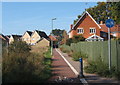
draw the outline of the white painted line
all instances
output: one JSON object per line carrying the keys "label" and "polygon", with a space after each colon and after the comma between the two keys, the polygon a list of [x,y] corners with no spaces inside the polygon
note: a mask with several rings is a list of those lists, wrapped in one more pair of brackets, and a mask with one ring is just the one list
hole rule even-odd
{"label": "white painted line", "polygon": [[[79,75],[79,74],[76,70],[66,59],[56,48],[55,49],[61,56],[71,69],[75,74],[75,75]],[[86,78],[83,78],[79,80],[85,85],[88,85],[88,82],[84,79]]]}
{"label": "white painted line", "polygon": [[83,78],[79,80],[85,85],[88,85],[87,80],[86,82],[85,78]]}
{"label": "white painted line", "polygon": [[69,66],[75,74],[75,75],[79,75],[79,74],[75,69],[65,58],[57,49],[56,50],[61,56],[64,60]]}

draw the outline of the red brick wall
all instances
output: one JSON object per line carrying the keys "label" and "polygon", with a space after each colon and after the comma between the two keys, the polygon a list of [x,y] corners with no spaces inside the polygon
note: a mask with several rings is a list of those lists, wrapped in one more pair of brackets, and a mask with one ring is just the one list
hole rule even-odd
{"label": "red brick wall", "polygon": [[78,28],[83,28],[84,30],[83,37],[87,38],[92,35],[94,34],[90,34],[90,27],[95,27],[96,29],[96,35],[100,36],[100,30],[96,23],[87,15],[81,23],[77,25],[75,29],[76,29],[74,32],[74,30],[69,33],[72,35],[81,35],[76,32],[78,32]]}

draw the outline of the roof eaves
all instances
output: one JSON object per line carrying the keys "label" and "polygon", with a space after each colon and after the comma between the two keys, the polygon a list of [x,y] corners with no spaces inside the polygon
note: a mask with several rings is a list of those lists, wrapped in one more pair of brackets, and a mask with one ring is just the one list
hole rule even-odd
{"label": "roof eaves", "polygon": [[74,29],[74,28],[82,18],[85,14],[86,12],[83,13],[83,14],[78,20],[75,24],[76,25],[73,25],[72,29]]}
{"label": "roof eaves", "polygon": [[86,12],[96,24],[99,28],[101,28],[99,24],[95,21],[91,15],[86,11]]}
{"label": "roof eaves", "polygon": [[87,13],[90,17],[96,24],[100,29],[101,27],[100,26],[93,18],[87,11],[85,11],[76,23],[72,28],[73,30],[74,28],[83,17],[86,13]]}

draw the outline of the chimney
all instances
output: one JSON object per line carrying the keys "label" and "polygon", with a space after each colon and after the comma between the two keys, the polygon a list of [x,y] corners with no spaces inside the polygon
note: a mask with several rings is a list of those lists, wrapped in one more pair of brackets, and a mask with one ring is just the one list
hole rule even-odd
{"label": "chimney", "polygon": [[73,25],[72,23],[70,26],[70,29],[72,29]]}
{"label": "chimney", "polygon": [[104,24],[103,23],[103,21],[100,21],[100,25]]}

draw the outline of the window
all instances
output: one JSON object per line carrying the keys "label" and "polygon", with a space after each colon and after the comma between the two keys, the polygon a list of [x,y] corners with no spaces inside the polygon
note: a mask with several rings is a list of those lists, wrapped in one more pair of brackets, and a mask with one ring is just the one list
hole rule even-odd
{"label": "window", "polygon": [[90,28],[90,33],[96,33],[96,29],[94,28]]}
{"label": "window", "polygon": [[116,33],[113,33],[113,36],[116,37]]}
{"label": "window", "polygon": [[78,28],[78,32],[79,34],[83,34],[84,31],[83,28]]}
{"label": "window", "polygon": [[35,40],[33,37],[32,40]]}

